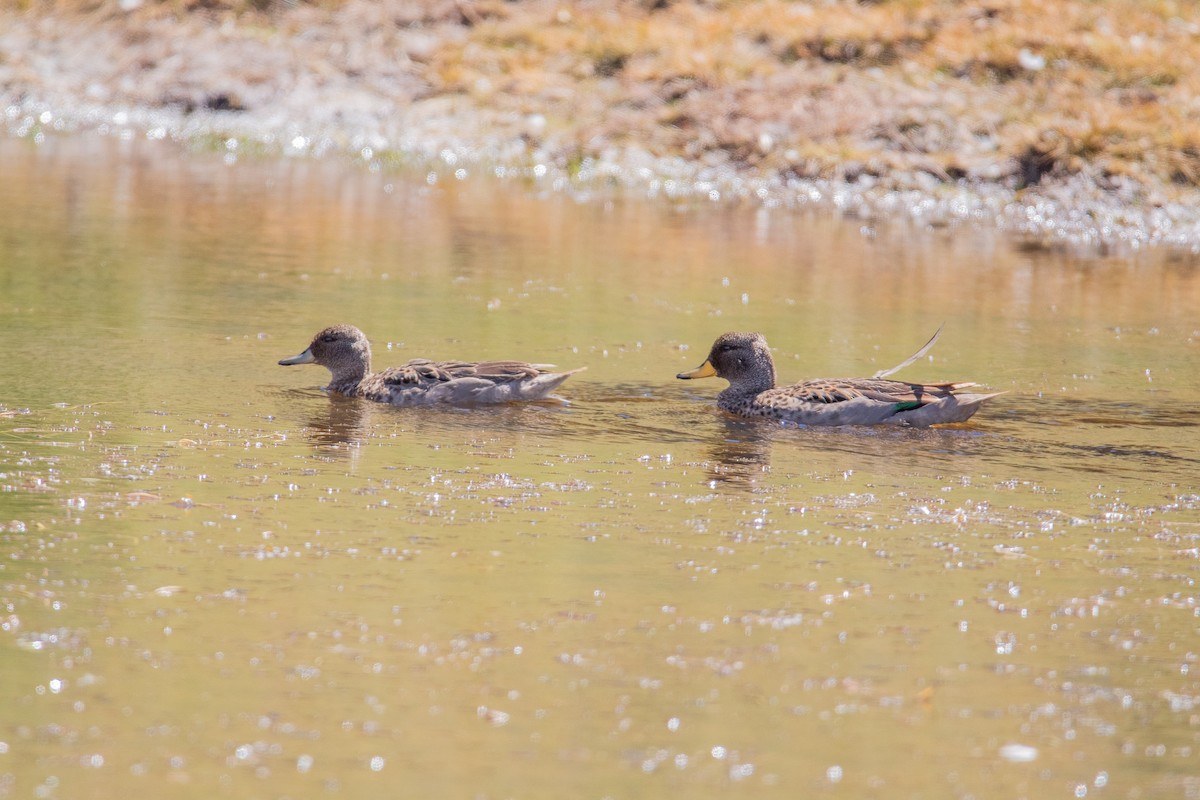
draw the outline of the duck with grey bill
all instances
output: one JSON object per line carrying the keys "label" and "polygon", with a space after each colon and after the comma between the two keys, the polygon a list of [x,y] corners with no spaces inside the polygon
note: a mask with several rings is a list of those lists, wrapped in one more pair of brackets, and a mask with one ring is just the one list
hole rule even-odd
{"label": "duck with grey bill", "polygon": [[728,380],[730,385],[717,395],[717,405],[723,410],[744,417],[764,417],[806,425],[830,426],[891,424],[921,427],[966,421],[988,400],[1002,393],[964,393],[960,391],[978,385],[972,382],[914,383],[882,378],[903,367],[929,349],[937,338],[937,333],[917,355],[893,369],[882,371],[872,378],[813,379],[781,387],[776,385],[775,365],[765,338],[759,333],[730,332],[722,335],[714,343],[706,360],[698,368],[677,374],[678,379],[718,377]]}
{"label": "duck with grey bill", "polygon": [[516,401],[562,400],[551,393],[568,378],[584,368],[560,372],[551,371],[553,365],[511,361],[435,361],[427,359],[413,359],[404,364],[372,373],[370,344],[364,334],[356,327],[342,324],[329,327],[319,332],[303,352],[277,362],[284,366],[315,364],[326,367],[332,375],[327,391],[400,406],[442,404],[465,405],[502,403]]}

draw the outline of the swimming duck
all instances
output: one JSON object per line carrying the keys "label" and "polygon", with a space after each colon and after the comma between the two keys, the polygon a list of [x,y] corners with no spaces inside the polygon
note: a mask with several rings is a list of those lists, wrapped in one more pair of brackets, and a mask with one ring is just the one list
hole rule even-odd
{"label": "swimming duck", "polygon": [[550,372],[551,365],[509,361],[488,361],[480,362],[415,360],[375,373],[371,373],[371,354],[368,340],[358,328],[350,325],[335,325],[320,331],[302,353],[279,361],[279,365],[318,364],[330,370],[332,378],[327,390],[341,394],[394,405],[458,404],[462,405],[555,399],[550,393],[579,369],[563,372]]}
{"label": "swimming duck", "polygon": [[697,368],[677,375],[681,380],[718,376],[730,381],[730,385],[718,395],[718,406],[723,410],[745,417],[766,417],[807,425],[857,425],[896,424],[922,427],[937,424],[962,422],[971,417],[984,401],[1003,393],[981,394],[957,394],[959,390],[978,385],[969,381],[932,384],[912,383],[882,378],[913,361],[933,345],[937,335],[913,358],[896,368],[879,373],[872,378],[816,379],[777,388],[774,363],[765,338],[759,333],[730,332],[722,335],[714,343],[707,359]]}

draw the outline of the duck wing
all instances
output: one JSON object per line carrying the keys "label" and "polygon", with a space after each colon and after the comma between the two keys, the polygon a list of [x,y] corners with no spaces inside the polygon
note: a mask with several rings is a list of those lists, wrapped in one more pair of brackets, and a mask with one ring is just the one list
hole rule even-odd
{"label": "duck wing", "polygon": [[850,401],[861,398],[878,402],[923,405],[951,395],[957,390],[975,385],[970,382],[954,382],[934,384],[922,384],[883,379],[816,379],[773,390],[804,403],[834,403]]}
{"label": "duck wing", "polygon": [[402,365],[386,369],[376,375],[386,385],[404,386],[433,385],[461,379],[472,378],[498,383],[532,379],[544,373],[552,365],[532,364],[516,361],[489,361],[477,362],[455,361],[434,361],[427,359],[414,359]]}
{"label": "duck wing", "polygon": [[534,364],[517,361],[498,360],[479,362],[468,366],[473,368],[471,376],[499,382],[530,380],[549,372],[553,365],[545,364]]}
{"label": "duck wing", "polygon": [[528,400],[553,399],[551,392],[578,370],[550,372],[553,365],[501,360],[476,362],[415,359],[405,364],[387,369],[366,378],[360,386],[360,393],[367,398],[398,405],[446,403],[463,405]]}

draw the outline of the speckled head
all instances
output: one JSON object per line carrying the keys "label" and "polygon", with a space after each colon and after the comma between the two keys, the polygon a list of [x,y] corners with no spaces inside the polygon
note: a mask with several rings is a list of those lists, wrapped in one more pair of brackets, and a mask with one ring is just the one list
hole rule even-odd
{"label": "speckled head", "polygon": [[715,341],[707,359],[696,369],[678,374],[677,378],[690,379],[716,376],[724,378],[741,390],[762,391],[774,388],[776,378],[773,360],[765,338],[760,333],[730,332],[722,335]]}
{"label": "speckled head", "polygon": [[332,374],[331,389],[357,383],[371,371],[371,356],[369,342],[359,329],[351,325],[342,324],[329,327],[317,333],[307,349],[296,356],[280,360],[278,364],[286,366],[311,363],[325,366]]}

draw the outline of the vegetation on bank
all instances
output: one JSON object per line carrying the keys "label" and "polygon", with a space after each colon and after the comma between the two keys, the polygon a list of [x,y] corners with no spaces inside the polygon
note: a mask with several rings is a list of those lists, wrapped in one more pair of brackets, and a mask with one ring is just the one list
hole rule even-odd
{"label": "vegetation on bank", "polygon": [[[946,180],[964,176],[1006,180],[1020,187],[1048,176],[1091,171],[1098,177],[1133,175],[1195,186],[1200,178],[1200,27],[1194,4],[1164,0],[985,0],[968,4],[954,0],[895,0],[799,3],[751,2],[556,5],[540,18],[512,12],[507,3],[477,6],[470,36],[439,50],[429,72],[441,90],[470,92],[481,74],[503,82],[502,92],[536,96],[560,75],[579,80],[623,83],[621,106],[656,105],[657,139],[694,157],[716,148],[741,161],[813,176],[842,177],[848,169],[870,173],[916,167]],[[614,134],[636,136],[616,122]]]}
{"label": "vegetation on bank", "polygon": [[[851,179],[907,172],[941,183],[965,179],[1020,188],[1081,175],[1098,184],[1195,187],[1200,183],[1200,17],[1192,0],[813,0],[804,3],[779,0],[629,0],[625,2],[465,0],[323,0],[299,4],[282,0],[132,0],[106,2],[24,0],[26,14],[85,14],[108,25],[153,26],[168,20],[238,27],[267,42],[307,36],[316,28],[347,25],[352,31],[317,68],[369,72],[382,58],[420,85],[413,98],[455,97],[495,111],[537,117],[542,125],[526,133],[533,142],[553,141],[557,155],[570,164],[624,146],[782,175]],[[235,91],[202,97],[200,105],[236,112],[246,101]]]}

